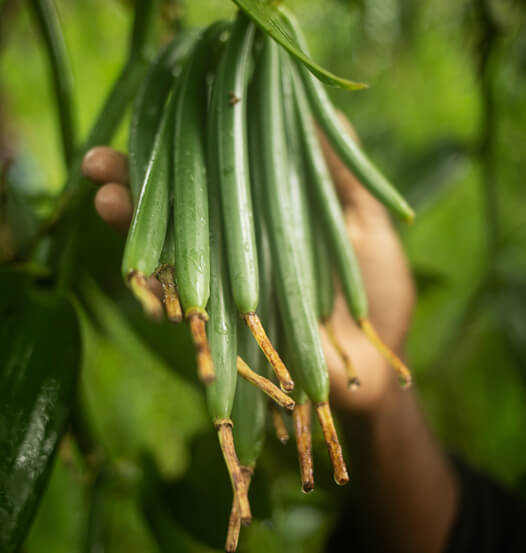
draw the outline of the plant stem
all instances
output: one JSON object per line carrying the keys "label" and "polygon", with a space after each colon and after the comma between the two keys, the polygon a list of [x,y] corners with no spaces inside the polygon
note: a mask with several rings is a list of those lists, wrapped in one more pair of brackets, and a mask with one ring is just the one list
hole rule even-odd
{"label": "plant stem", "polygon": [[480,153],[483,173],[481,182],[484,201],[488,247],[488,260],[491,264],[497,256],[499,243],[499,206],[498,187],[494,156],[495,136],[497,131],[496,126],[495,104],[490,73],[486,71],[483,76],[483,81],[481,93],[483,100],[482,104],[484,113],[483,115],[481,136]]}
{"label": "plant stem", "polygon": [[128,60],[131,61],[135,59],[148,57],[150,48],[157,46],[157,34],[158,29],[155,28],[155,15],[158,11],[160,0],[135,0],[135,11],[134,20],[129,43]]}
{"label": "plant stem", "polygon": [[41,35],[47,52],[59,121],[64,159],[66,166],[70,167],[73,161],[77,142],[76,135],[75,106],[74,96],[73,75],[64,37],[55,4],[52,0],[30,0],[30,2],[36,25]]}
{"label": "plant stem", "polygon": [[56,205],[54,212],[50,218],[40,230],[39,238],[49,233],[54,234],[53,252],[53,258],[58,260],[59,286],[66,287],[74,277],[74,257],[76,253],[75,244],[77,240],[80,220],[79,213],[85,206],[91,204],[90,199],[94,192],[95,188],[91,182],[82,175],[81,168],[83,156],[92,146],[110,142],[122,118],[129,103],[134,96],[147,69],[147,63],[138,59],[126,64],[111,90],[86,142],[74,160],[63,192]]}
{"label": "plant stem", "polygon": [[[145,51],[151,39],[149,31],[149,27],[152,23],[157,1],[136,0],[136,10],[129,41],[129,46],[127,60],[122,70],[110,91],[97,118],[94,123],[86,140],[75,158],[66,181],[62,195],[52,216],[44,229],[49,231],[57,224],[62,214],[71,209],[75,212],[78,205],[83,205],[87,194],[93,190],[88,181],[82,176],[81,167],[83,156],[92,147],[110,142],[121,121],[127,107],[135,95],[148,67]],[[78,192],[76,188],[83,188],[84,192]]]}
{"label": "plant stem", "polygon": [[130,37],[127,61],[109,93],[88,137],[74,159],[61,196],[52,215],[39,232],[39,238],[49,233],[55,233],[52,259],[59,276],[59,286],[66,287],[74,280],[76,247],[80,221],[79,212],[89,203],[95,187],[82,175],[81,166],[84,154],[93,146],[110,142],[123,117],[127,107],[135,95],[146,72],[148,65],[144,53],[151,38],[149,28],[153,20],[157,2],[142,0],[137,0],[134,21]]}
{"label": "plant stem", "polygon": [[495,63],[494,59],[496,48],[500,33],[500,28],[495,20],[488,0],[475,0],[475,10],[481,26],[481,34],[477,52],[478,56],[477,60],[482,113],[479,140],[479,156],[482,166],[481,189],[484,206],[487,233],[488,255],[488,264],[492,265],[497,257],[500,239],[500,225],[498,187],[494,153],[496,141],[497,125],[497,106],[493,84]]}

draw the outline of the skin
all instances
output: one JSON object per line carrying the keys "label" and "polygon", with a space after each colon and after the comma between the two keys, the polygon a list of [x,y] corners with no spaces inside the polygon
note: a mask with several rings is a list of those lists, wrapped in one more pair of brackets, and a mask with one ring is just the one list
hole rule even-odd
{"label": "skin", "polygon": [[[393,371],[363,335],[349,314],[342,294],[338,291],[331,321],[337,337],[353,361],[362,384],[358,392],[349,391],[346,385],[347,377],[341,360],[322,331],[322,337],[331,379],[331,404],[337,410],[351,462],[352,491],[360,508],[359,516],[369,538],[372,551],[383,550],[382,544],[390,543],[390,553],[439,553],[445,549],[459,503],[459,487],[453,470],[428,428],[414,392],[401,390]],[[386,211],[360,184],[344,165],[320,132],[319,138],[344,210],[349,237],[353,243],[362,271],[368,296],[370,319],[380,335],[393,350],[402,355],[404,340],[410,324],[415,298],[413,281],[404,252]],[[117,155],[118,163],[108,167],[107,175],[100,169],[106,162],[92,158],[117,153],[106,148],[96,156],[91,151],[86,154],[84,174],[102,184],[95,197],[95,206],[102,220],[124,233],[132,217],[131,199],[127,186],[127,168],[121,153]],[[353,128],[344,120],[348,132],[356,138]],[[91,172],[89,165],[95,166],[97,171]],[[91,155],[91,164],[86,162]]]}

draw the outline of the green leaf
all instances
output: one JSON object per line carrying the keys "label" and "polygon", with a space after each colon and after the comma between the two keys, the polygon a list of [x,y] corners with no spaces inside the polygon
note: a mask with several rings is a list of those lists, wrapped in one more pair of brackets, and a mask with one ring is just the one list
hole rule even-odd
{"label": "green leaf", "polygon": [[288,23],[284,17],[282,11],[278,7],[280,2],[264,0],[234,0],[235,4],[265,32],[275,40],[291,54],[307,67],[318,79],[328,85],[340,87],[349,90],[359,90],[367,87],[366,84],[352,81],[338,76],[325,69],[310,58],[307,52],[297,43],[289,29]]}
{"label": "green leaf", "polygon": [[[87,513],[87,489],[91,482],[91,477],[86,470],[84,460],[75,445],[71,437],[66,436],[61,442],[49,481],[28,535],[21,551],[35,553],[79,553],[82,549],[82,545],[85,538]],[[94,553],[94,551],[86,549],[84,553]]]}
{"label": "green leaf", "polygon": [[[84,352],[81,386],[81,395],[88,419],[97,440],[104,448],[110,459],[119,459],[134,463],[144,451],[151,454],[165,477],[174,478],[184,473],[190,461],[187,442],[210,424],[202,391],[195,385],[180,376],[176,370],[178,365],[188,362],[195,365],[193,349],[191,359],[183,359],[181,347],[170,366],[159,357],[129,325],[126,319],[115,304],[102,293],[94,282],[86,280],[83,286],[83,294],[97,327],[84,309],[78,304],[79,318],[81,322]],[[171,324],[169,338],[175,342],[178,338],[178,330]]]}
{"label": "green leaf", "polygon": [[[210,451],[210,445],[216,446],[211,451],[212,455],[204,459],[200,456],[193,458],[192,470],[194,478],[190,475],[186,475],[183,481],[179,481],[172,484],[161,480],[153,460],[146,455],[143,459],[143,468],[144,478],[140,496],[144,516],[152,535],[163,553],[218,553],[222,550],[230,508],[231,498],[229,491],[228,477],[223,470],[224,481],[217,477],[217,467],[222,463],[214,436],[207,435],[207,439],[200,439],[199,453],[203,451],[203,446]],[[204,483],[198,473],[204,472]],[[206,533],[201,531],[206,523]]]}
{"label": "green leaf", "polygon": [[76,396],[76,384],[81,352],[80,334],[74,310],[66,297],[56,293],[28,293],[17,303],[5,304],[0,313],[3,323],[0,332],[0,526],[0,550],[5,553],[16,552],[25,538],[50,475],[57,446],[66,429],[72,406]]}

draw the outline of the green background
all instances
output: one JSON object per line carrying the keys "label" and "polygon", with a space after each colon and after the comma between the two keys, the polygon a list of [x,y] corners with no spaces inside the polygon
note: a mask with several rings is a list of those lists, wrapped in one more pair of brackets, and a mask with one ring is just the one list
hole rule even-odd
{"label": "green background", "polygon": [[[291,0],[286,3],[296,13],[308,38],[314,59],[338,74],[369,83],[369,90],[358,92],[330,91],[336,105],[348,115],[372,159],[384,170],[417,208],[417,223],[399,229],[417,281],[419,298],[407,346],[407,358],[413,370],[423,409],[445,447],[519,492],[526,488],[526,456],[523,440],[526,430],[526,191],[524,186],[526,130],[526,12],[519,2],[466,0],[375,0],[339,1]],[[227,476],[219,457],[200,386],[196,381],[193,352],[186,329],[148,323],[121,284],[118,265],[124,241],[95,218],[88,204],[77,258],[84,271],[76,286],[83,300],[77,303],[83,341],[81,396],[90,426],[100,445],[94,458],[84,459],[69,436],[62,443],[51,479],[25,547],[28,553],[98,551],[97,544],[112,552],[208,551],[222,543],[230,504]],[[10,183],[17,195],[45,216],[65,178],[45,55],[24,5],[8,22],[0,52],[0,119],[17,160],[10,170]],[[241,551],[320,551],[345,493],[333,486],[319,434],[315,434],[318,491],[306,497],[300,493],[293,443],[283,449],[270,435],[253,485],[255,525],[242,533]],[[124,59],[131,12],[126,2],[94,0],[57,2],[74,68],[79,129],[84,137]],[[228,0],[201,0],[169,4],[187,26],[200,26],[235,12]],[[125,150],[127,123],[115,137],[114,145]]]}

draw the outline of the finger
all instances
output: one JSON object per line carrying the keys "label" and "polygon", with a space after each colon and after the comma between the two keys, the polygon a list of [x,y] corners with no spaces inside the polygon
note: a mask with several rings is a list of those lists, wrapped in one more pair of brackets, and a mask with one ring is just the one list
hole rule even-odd
{"label": "finger", "polygon": [[101,184],[110,183],[117,183],[123,185],[128,185],[129,180],[128,169],[128,161],[126,155],[112,148],[105,146],[96,146],[88,151],[85,155],[82,162],[82,172],[85,176],[94,181]]}
{"label": "finger", "polygon": [[108,224],[123,233],[126,233],[131,222],[133,211],[130,190],[121,184],[113,183],[104,184],[97,192],[94,201],[96,210],[101,218]]}
{"label": "finger", "polygon": [[[341,202],[345,208],[354,208],[359,212],[372,212],[377,215],[384,211],[380,203],[363,187],[359,181],[343,162],[338,154],[335,152],[325,134],[318,128],[318,135],[327,164],[329,170]],[[355,142],[359,143],[359,139],[354,129],[347,119],[342,113],[338,112],[338,115],[346,131]]]}

